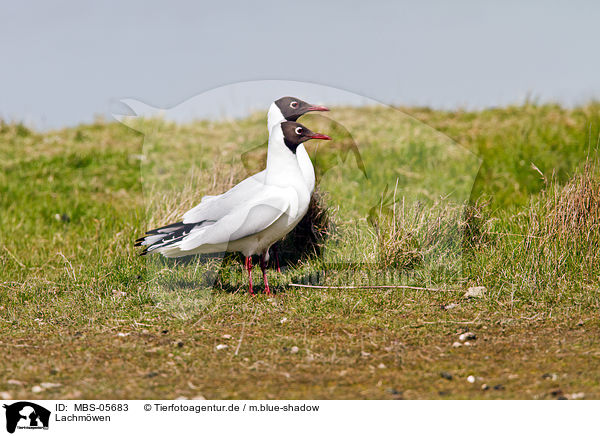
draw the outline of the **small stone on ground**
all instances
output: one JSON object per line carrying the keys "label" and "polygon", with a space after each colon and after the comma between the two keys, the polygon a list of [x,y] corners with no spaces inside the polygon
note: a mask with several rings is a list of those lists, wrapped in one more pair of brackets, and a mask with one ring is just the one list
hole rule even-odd
{"label": "small stone on ground", "polygon": [[477,286],[475,287],[470,287],[464,295],[465,298],[483,298],[487,291],[486,287],[482,286]]}

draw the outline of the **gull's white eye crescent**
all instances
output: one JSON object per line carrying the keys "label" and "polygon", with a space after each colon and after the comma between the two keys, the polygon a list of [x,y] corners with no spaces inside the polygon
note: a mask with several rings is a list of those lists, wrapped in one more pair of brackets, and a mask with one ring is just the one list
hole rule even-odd
{"label": "gull's white eye crescent", "polygon": [[300,127],[296,127],[295,131],[297,135],[301,135],[303,131],[304,130]]}
{"label": "gull's white eye crescent", "polygon": [[299,104],[298,103],[297,101],[293,101],[290,103],[290,107],[295,109],[296,108],[297,108]]}

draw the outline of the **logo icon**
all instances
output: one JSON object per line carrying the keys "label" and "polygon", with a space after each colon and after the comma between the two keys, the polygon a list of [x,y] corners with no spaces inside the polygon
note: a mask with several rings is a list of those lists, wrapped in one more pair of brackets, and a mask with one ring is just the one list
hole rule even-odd
{"label": "logo icon", "polygon": [[22,429],[48,429],[51,412],[43,407],[31,402],[22,401],[7,405],[2,405],[6,410],[6,428],[9,433],[14,433],[17,428]]}

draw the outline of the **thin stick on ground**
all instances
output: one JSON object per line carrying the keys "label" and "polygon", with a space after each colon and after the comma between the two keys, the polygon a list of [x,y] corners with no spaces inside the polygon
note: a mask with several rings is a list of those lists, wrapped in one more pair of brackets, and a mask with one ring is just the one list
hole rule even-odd
{"label": "thin stick on ground", "polygon": [[362,285],[352,286],[331,286],[311,285],[307,285],[291,283],[287,286],[307,288],[324,289],[406,289],[427,291],[438,292],[465,292],[462,290],[442,289],[422,287],[403,285],[368,285],[360,286]]}

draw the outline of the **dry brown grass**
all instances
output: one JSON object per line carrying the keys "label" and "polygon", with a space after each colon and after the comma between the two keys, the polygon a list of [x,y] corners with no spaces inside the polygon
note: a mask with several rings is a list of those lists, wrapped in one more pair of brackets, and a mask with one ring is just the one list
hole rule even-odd
{"label": "dry brown grass", "polygon": [[[145,192],[146,206],[148,213],[148,227],[156,227],[179,221],[184,213],[199,203],[204,195],[217,195],[226,191],[239,181],[239,168],[230,166],[228,171],[218,171],[212,172],[202,171],[196,167],[192,167],[188,172],[183,184],[175,189],[166,190],[162,187],[147,184],[155,189]],[[223,168],[228,167],[223,164]]]}
{"label": "dry brown grass", "polygon": [[597,166],[587,161],[582,170],[577,172],[571,180],[563,188],[555,187],[554,196],[550,204],[547,223],[547,232],[554,235],[563,240],[578,238],[590,239],[591,232],[597,232],[600,222],[600,179],[597,174]]}

